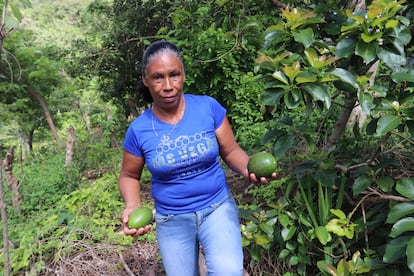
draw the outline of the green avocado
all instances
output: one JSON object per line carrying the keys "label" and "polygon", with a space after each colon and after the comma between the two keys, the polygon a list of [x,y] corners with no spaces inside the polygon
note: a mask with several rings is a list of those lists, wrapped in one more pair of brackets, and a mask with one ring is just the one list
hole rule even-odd
{"label": "green avocado", "polygon": [[248,169],[249,173],[253,173],[255,174],[257,178],[264,177],[269,178],[277,168],[277,164],[276,159],[272,154],[265,152],[260,152],[251,156],[248,163]]}
{"label": "green avocado", "polygon": [[130,214],[128,218],[128,228],[133,229],[138,229],[147,225],[151,223],[152,221],[153,216],[152,211],[150,208],[144,207],[141,207],[134,209]]}

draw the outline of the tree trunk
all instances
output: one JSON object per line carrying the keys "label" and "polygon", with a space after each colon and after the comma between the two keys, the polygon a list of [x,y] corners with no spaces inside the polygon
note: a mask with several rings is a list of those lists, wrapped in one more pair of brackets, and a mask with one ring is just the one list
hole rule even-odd
{"label": "tree trunk", "polygon": [[347,93],[345,97],[346,99],[340,114],[335,124],[334,129],[332,133],[329,138],[328,142],[323,146],[323,151],[328,151],[334,146],[338,143],[340,137],[345,130],[346,126],[351,114],[354,107],[357,101],[357,95],[355,94]]}
{"label": "tree trunk", "polygon": [[3,168],[3,167],[0,163],[0,209],[2,221],[3,242],[4,270],[4,274],[5,276],[9,276],[11,271],[11,269],[9,257],[9,243],[8,228],[7,219],[6,204],[4,199],[3,180],[2,176]]}
{"label": "tree trunk", "polygon": [[49,111],[46,103],[40,95],[34,91],[33,87],[29,86],[28,85],[27,90],[40,104],[44,113],[46,119],[48,123],[54,137],[57,144],[60,145],[60,140],[56,129],[50,113]]}
{"label": "tree trunk", "polygon": [[19,182],[17,178],[13,176],[13,172],[14,152],[14,147],[11,147],[8,151],[5,158],[2,162],[2,166],[4,169],[8,184],[8,188],[10,192],[11,196],[12,206],[17,209],[19,209],[21,204],[22,199],[21,196],[19,189]]}
{"label": "tree trunk", "polygon": [[72,126],[71,125],[68,129],[68,135],[66,141],[66,155],[64,167],[67,167],[72,161],[74,153],[74,149],[75,141],[76,137],[74,127]]}

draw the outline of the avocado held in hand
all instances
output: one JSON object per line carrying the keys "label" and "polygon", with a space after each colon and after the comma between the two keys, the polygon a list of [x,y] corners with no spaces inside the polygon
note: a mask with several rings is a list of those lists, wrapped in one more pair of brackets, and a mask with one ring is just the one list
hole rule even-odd
{"label": "avocado held in hand", "polygon": [[277,168],[277,164],[276,159],[273,155],[267,152],[260,152],[251,156],[248,163],[248,169],[249,173],[254,173],[258,179],[262,177],[266,177],[267,178],[271,177],[274,172],[275,172]]}
{"label": "avocado held in hand", "polygon": [[150,208],[144,207],[141,207],[134,209],[130,214],[128,218],[128,228],[133,229],[138,229],[147,225],[151,223],[152,221],[153,216],[152,211]]}

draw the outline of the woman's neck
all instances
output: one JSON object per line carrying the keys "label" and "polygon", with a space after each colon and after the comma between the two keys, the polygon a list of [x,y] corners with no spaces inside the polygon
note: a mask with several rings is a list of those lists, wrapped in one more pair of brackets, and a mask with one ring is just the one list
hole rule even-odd
{"label": "woman's neck", "polygon": [[184,114],[185,108],[186,107],[185,102],[184,96],[183,96],[177,106],[168,109],[159,107],[158,105],[153,103],[152,106],[152,111],[153,115],[157,117],[160,120],[166,123],[173,124],[177,124],[182,118]]}

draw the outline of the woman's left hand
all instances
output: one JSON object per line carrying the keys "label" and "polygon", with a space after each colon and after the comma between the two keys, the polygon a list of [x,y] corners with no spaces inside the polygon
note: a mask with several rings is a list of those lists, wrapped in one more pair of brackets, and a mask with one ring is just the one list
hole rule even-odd
{"label": "woman's left hand", "polygon": [[276,172],[273,172],[270,178],[262,177],[261,176],[259,180],[254,173],[250,173],[249,176],[249,180],[252,182],[257,183],[259,182],[263,184],[268,184],[271,180],[275,179],[277,175]]}

